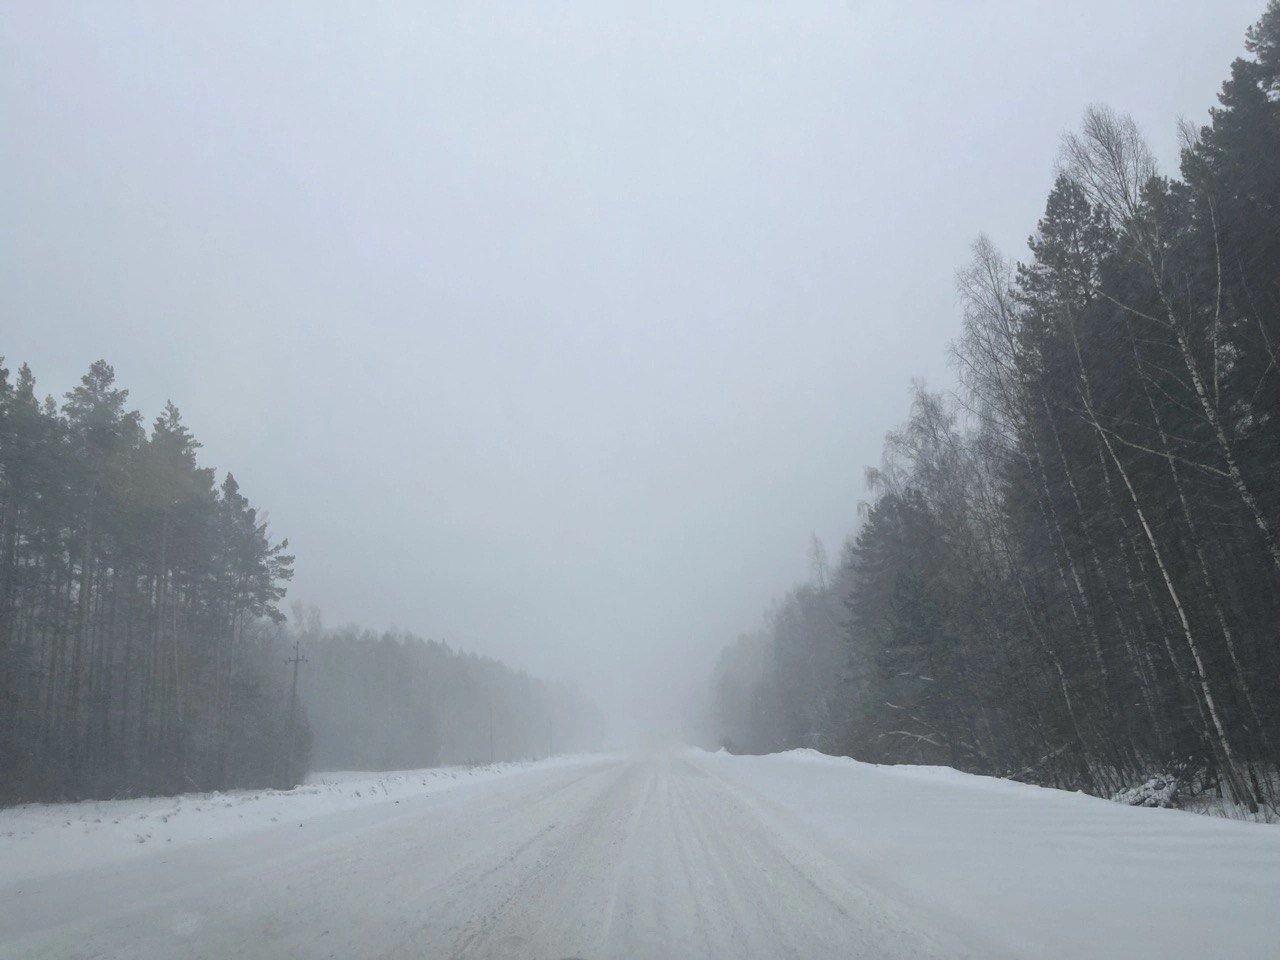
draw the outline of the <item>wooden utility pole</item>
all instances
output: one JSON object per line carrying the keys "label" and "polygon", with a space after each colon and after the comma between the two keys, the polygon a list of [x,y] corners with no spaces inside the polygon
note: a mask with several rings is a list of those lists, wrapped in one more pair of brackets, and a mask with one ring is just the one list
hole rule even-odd
{"label": "wooden utility pole", "polygon": [[299,666],[308,660],[300,654],[300,640],[295,639],[293,654],[292,658],[287,658],[285,662],[292,665],[292,673],[291,692],[289,712],[289,739],[290,751],[288,759],[291,775],[297,752],[297,736],[296,713],[297,689]]}
{"label": "wooden utility pole", "polygon": [[494,718],[492,698],[490,696],[489,705],[489,734],[491,758],[491,764],[495,763],[494,740]]}
{"label": "wooden utility pole", "polygon": [[296,709],[298,674],[300,664],[307,662],[307,658],[300,655],[300,641],[295,638],[293,657],[285,659],[286,664],[292,664],[292,673],[291,694],[289,714],[289,721],[291,728],[294,724]]}

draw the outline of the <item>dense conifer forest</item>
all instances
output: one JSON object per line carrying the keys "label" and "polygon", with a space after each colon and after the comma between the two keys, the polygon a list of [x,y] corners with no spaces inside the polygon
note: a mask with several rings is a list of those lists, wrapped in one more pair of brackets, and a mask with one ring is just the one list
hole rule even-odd
{"label": "dense conifer forest", "polygon": [[14,374],[0,362],[0,783],[0,802],[155,794],[254,786],[292,787],[313,761],[355,770],[543,756],[560,746],[597,742],[602,727],[593,707],[572,689],[528,677],[497,662],[410,637],[369,637],[352,630],[322,632],[312,614],[303,625],[288,627],[280,607],[295,561],[229,472],[220,478],[197,462],[198,443],[172,403],[147,427],[107,362],[97,361],[59,404],[52,396],[40,397],[34,375],[24,363]]}
{"label": "dense conifer forest", "polygon": [[1280,4],[1273,0],[1248,36],[1205,126],[1183,125],[1180,177],[1162,174],[1132,120],[1103,106],[1089,107],[1078,130],[1064,137],[1058,174],[1023,258],[1015,263],[982,237],[958,277],[963,323],[951,349],[960,387],[946,396],[915,386],[907,420],[887,437],[882,464],[867,472],[869,495],[855,535],[830,573],[818,545],[810,578],[775,607],[764,629],[724,650],[716,672],[709,716],[717,738],[732,749],[757,753],[801,745],[872,761],[936,763],[1106,794],[1158,771],[1218,791],[1247,807],[1276,802],[1280,740],[1280,98]]}

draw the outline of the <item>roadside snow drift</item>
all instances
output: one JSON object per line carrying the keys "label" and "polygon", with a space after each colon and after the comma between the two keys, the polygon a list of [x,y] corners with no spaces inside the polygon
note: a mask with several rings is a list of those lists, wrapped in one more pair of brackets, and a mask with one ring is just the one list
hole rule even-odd
{"label": "roadside snow drift", "polygon": [[936,926],[979,934],[1010,945],[1015,956],[1078,958],[1280,958],[1280,826],[1225,820],[1173,810],[1129,807],[1093,797],[935,767],[873,765],[803,749],[762,757],[702,754],[701,763],[744,795],[754,796],[763,822],[783,829],[798,822],[826,837],[825,851],[880,890],[890,892]]}
{"label": "roadside snow drift", "polygon": [[600,759],[587,756],[566,756],[535,762],[507,762],[471,767],[445,767],[403,771],[332,771],[312,773],[304,784],[289,790],[245,790],[117,800],[51,804],[29,804],[0,810],[0,884],[144,856],[157,848],[218,841],[278,824],[296,828],[331,813],[382,804],[398,805],[401,800],[442,794],[463,785],[490,780],[532,768],[547,769],[576,766]]}

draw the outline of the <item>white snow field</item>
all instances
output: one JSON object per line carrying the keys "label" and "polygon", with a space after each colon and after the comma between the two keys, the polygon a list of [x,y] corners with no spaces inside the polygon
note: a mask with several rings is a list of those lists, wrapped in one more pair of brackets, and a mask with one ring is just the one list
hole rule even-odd
{"label": "white snow field", "polygon": [[0,958],[628,958],[1138,958],[1274,958],[1280,955],[1280,828],[1135,807],[935,768],[880,767],[798,751],[763,758],[680,751],[575,758],[464,771],[323,775],[299,790],[18,808],[0,812]]}

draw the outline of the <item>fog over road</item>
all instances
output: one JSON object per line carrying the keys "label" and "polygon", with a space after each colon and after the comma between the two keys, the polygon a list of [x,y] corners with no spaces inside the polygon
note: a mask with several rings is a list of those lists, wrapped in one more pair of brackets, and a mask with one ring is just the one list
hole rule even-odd
{"label": "fog over road", "polygon": [[[63,810],[92,808],[62,836],[89,845],[96,831],[129,831],[114,854],[55,869],[38,854],[58,849],[53,837],[16,840],[0,818],[0,854],[10,855],[10,868],[0,869],[0,958],[531,958],[1120,957],[1146,942],[1155,956],[1192,958],[1216,943],[1227,957],[1265,956],[1272,945],[1274,896],[1280,889],[1280,832],[1273,827],[1129,808],[1081,796],[932,768],[884,768],[803,752],[758,758],[680,750],[564,760],[494,773],[489,779],[421,780],[428,792],[401,795],[360,782],[361,806],[315,813],[316,790],[247,798],[235,794],[183,800],[178,844],[168,845],[158,824],[150,846],[136,847],[130,825],[95,827],[94,811],[131,823],[154,822],[139,815],[139,801],[49,807],[61,833]],[[218,823],[241,810],[245,824],[229,836]]]}

